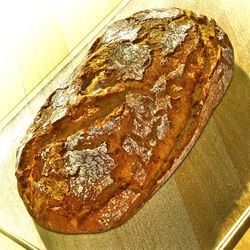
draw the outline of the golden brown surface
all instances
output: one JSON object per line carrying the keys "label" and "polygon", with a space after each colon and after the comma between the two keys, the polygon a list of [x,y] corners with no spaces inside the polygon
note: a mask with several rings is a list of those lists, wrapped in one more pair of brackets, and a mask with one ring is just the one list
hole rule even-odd
{"label": "golden brown surface", "polygon": [[180,163],[196,140],[214,108],[220,100],[232,76],[233,52],[230,41],[222,29],[217,26],[214,20],[209,20],[204,16],[198,16],[189,11],[182,11],[177,8],[167,10],[155,10],[140,12],[125,20],[117,22],[110,26],[104,35],[97,40],[91,48],[87,59],[74,73],[70,80],[52,94],[37,116],[34,123],[30,128],[19,151],[20,156],[17,173],[19,192],[28,210],[38,223],[51,230],[66,233],[97,232],[107,230],[121,224],[132,216],[135,212],[172,173]]}

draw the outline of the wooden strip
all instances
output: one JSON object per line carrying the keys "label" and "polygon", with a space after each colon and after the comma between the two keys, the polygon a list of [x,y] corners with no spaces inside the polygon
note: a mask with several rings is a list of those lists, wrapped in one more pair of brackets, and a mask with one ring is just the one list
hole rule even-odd
{"label": "wooden strip", "polygon": [[250,206],[249,206],[236,222],[225,236],[223,239],[216,248],[215,250],[233,249],[238,242],[242,237],[247,230],[249,229],[250,225]]}
{"label": "wooden strip", "polygon": [[[40,249],[36,247],[25,240],[1,228],[0,229],[0,233],[1,233],[16,243],[21,246],[20,248],[22,247],[28,250],[38,250]],[[16,247],[15,248],[16,250]]]}

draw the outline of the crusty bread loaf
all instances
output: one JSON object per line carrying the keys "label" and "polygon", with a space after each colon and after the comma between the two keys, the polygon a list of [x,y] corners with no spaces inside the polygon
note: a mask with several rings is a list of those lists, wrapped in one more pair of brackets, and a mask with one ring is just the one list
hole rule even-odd
{"label": "crusty bread loaf", "polygon": [[107,28],[106,32],[96,40],[90,49],[87,58],[74,72],[73,76],[67,84],[52,93],[34,120],[19,148],[16,174],[19,192],[29,212],[40,225],[50,230],[65,233],[81,233],[100,232],[116,227],[130,218],[151,196],[174,171],[189,151],[200,134],[211,113],[222,97],[232,77],[234,59],[232,46],[226,34],[215,22],[202,15],[197,15],[190,11],[184,11],[176,8],[141,11],[126,19],[116,22]]}

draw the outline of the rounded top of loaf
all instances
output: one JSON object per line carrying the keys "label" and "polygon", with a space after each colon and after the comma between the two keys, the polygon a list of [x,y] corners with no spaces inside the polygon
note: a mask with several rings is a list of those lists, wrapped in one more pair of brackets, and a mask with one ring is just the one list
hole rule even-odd
{"label": "rounded top of loaf", "polygon": [[87,58],[79,65],[69,80],[52,93],[37,115],[19,148],[16,174],[19,192],[29,212],[39,224],[51,230],[66,233],[96,232],[108,230],[127,220],[153,193],[177,166],[197,132],[204,124],[212,110],[218,102],[224,92],[232,74],[233,52],[231,44],[226,34],[215,22],[202,15],[176,8],[140,11],[129,17],[111,24],[90,48]]}

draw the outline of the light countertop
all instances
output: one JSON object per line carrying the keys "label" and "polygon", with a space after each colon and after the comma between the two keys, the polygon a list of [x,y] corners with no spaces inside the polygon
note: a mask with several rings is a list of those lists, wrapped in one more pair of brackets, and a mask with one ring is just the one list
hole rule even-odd
{"label": "light countertop", "polygon": [[[47,86],[48,78],[43,83],[44,89],[27,105],[20,111],[18,116],[0,131],[0,159],[1,163],[0,176],[2,191],[0,195],[0,228],[40,249],[195,249],[199,250],[208,249],[215,249],[250,205],[250,173],[249,169],[250,157],[249,151],[250,139],[250,40],[250,0],[211,0],[203,1],[181,0],[131,0],[114,19],[121,19],[141,9],[174,6],[187,9],[202,13],[215,20],[228,34],[232,42],[235,52],[235,70],[233,79],[222,101],[212,116],[198,141],[190,153],[175,173],[135,216],[122,226],[108,232],[94,235],[64,235],[50,232],[38,226],[31,218],[25,209],[16,189],[15,170],[15,154],[18,143],[28,125],[32,120],[37,110],[51,91],[64,79],[80,61],[86,51],[82,51],[77,57],[69,56],[73,61]],[[4,67],[10,72],[0,76],[8,82],[22,84],[14,90],[25,95],[32,86],[28,84],[38,82],[47,71],[51,70],[58,60],[74,47],[77,39],[81,39],[83,35],[76,32],[82,28],[77,23],[85,24],[94,15],[100,15],[93,10],[86,16],[80,15],[84,7],[79,5],[81,9],[74,10],[70,4],[62,11],[55,1],[51,1],[54,9],[47,13],[51,21],[56,12],[67,13],[60,22],[52,23],[41,23],[37,27],[35,40],[25,45],[26,54],[30,56],[25,63],[25,52],[17,52],[22,54],[20,63],[14,65],[8,59]],[[249,235],[237,245],[238,249],[244,249],[249,242]],[[1,107],[8,93],[1,90]],[[0,241],[7,245],[8,240],[0,234]],[[47,51],[44,61],[42,50]],[[109,1],[113,8],[117,3]],[[74,29],[72,38],[70,34],[72,26]],[[20,75],[21,70],[25,70],[24,76]],[[49,7],[49,2],[45,1],[47,5],[44,11]],[[76,13],[74,19],[71,13]],[[52,74],[50,79],[56,76]],[[77,3],[81,1],[71,1]],[[3,116],[5,111],[1,111]]]}

